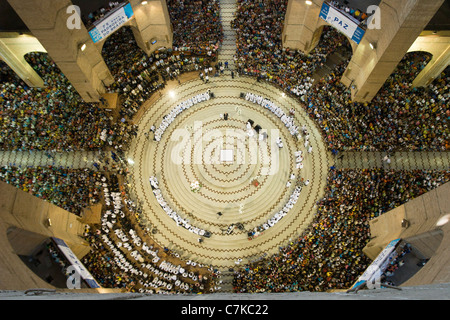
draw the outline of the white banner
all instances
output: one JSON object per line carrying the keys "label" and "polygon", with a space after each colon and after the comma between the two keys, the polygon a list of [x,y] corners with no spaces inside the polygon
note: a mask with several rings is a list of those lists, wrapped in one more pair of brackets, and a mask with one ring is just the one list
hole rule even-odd
{"label": "white banner", "polygon": [[395,249],[397,245],[401,239],[397,239],[390,242],[386,247],[376,258],[366,270],[359,278],[352,288],[356,288],[359,285],[365,282],[370,282],[378,273],[384,272],[386,265],[386,261],[387,259]]}
{"label": "white banner", "polygon": [[354,41],[359,44],[361,41],[365,33],[365,31],[359,27],[359,22],[353,20],[342,13],[337,9],[330,5],[324,2],[320,14],[320,18],[321,18],[347,36]]}
{"label": "white banner", "polygon": [[116,11],[102,21],[93,28],[89,33],[94,43],[100,42],[116,31],[133,17],[134,13],[131,4],[127,4]]}
{"label": "white banner", "polygon": [[58,238],[52,238],[55,243],[58,247],[61,252],[66,258],[69,262],[76,270],[81,278],[86,281],[87,284],[92,288],[100,288],[99,284],[96,281],[90,273],[63,240]]}

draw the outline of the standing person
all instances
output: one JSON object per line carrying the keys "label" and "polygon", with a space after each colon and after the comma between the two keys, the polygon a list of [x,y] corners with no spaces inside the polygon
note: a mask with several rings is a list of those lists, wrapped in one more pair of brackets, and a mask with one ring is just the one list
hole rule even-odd
{"label": "standing person", "polygon": [[390,160],[389,155],[387,155],[383,158],[383,162],[385,162],[388,166],[391,162],[391,158]]}

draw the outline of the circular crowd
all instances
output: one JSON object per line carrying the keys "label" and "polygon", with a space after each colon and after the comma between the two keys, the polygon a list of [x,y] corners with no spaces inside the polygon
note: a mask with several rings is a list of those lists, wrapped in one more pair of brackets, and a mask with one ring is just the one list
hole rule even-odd
{"label": "circular crowd", "polygon": [[372,262],[363,253],[363,249],[370,239],[369,221],[388,211],[445,183],[450,181],[450,171],[441,172],[421,170],[413,171],[399,171],[379,169],[357,171],[353,170],[330,170],[325,197],[317,203],[318,209],[311,226],[299,237],[280,249],[278,254],[246,266],[239,270],[235,271],[234,290],[239,293],[308,291],[325,291],[333,289],[349,289]]}
{"label": "circular crowd", "polygon": [[[297,99],[318,125],[330,149],[334,151],[449,151],[450,144],[448,127],[450,74],[448,68],[427,87],[413,89],[412,82],[430,60],[430,55],[420,52],[407,53],[371,103],[359,103],[352,101],[349,90],[339,82],[353,52],[349,40],[331,27],[324,27],[318,45],[308,54],[282,47],[281,37],[288,0],[268,0],[258,1],[238,0],[238,9],[232,25],[237,33],[236,71],[240,75],[252,76],[261,81],[269,81]],[[148,99],[165,87],[169,80],[178,80],[182,73],[218,70],[217,57],[223,38],[219,0],[168,0],[169,14],[174,22],[174,47],[159,50],[149,55],[139,48],[130,28],[122,28],[106,40],[102,53],[115,81],[107,90],[120,94],[119,110],[113,114],[93,103],[85,103],[61,71],[46,53],[30,53],[25,58],[45,82],[46,88],[30,88],[12,72],[4,62],[0,61],[0,151],[25,151],[40,150],[55,152],[94,150],[112,151],[115,156],[124,156],[129,143],[138,132],[133,119]],[[362,251],[370,237],[369,221],[382,214],[449,181],[449,171],[399,171],[379,169],[363,170],[331,170],[329,174],[325,198],[318,202],[318,210],[313,223],[305,233],[285,247],[276,255],[236,270],[234,286],[236,292],[322,291],[349,288],[370,263]],[[10,165],[0,168],[0,179],[79,215],[84,208],[105,200],[103,178],[111,172],[70,169],[58,167],[19,168]],[[144,290],[145,284],[153,286],[163,280],[152,281],[124,272],[114,255],[109,246],[110,240],[104,238],[106,232],[99,225],[87,229],[85,236],[93,250],[83,261],[104,287],[123,288],[128,291]],[[131,210],[120,227],[128,233],[140,210]],[[120,190],[124,207],[129,207],[127,187]],[[127,170],[118,165],[118,171],[126,181]],[[199,287],[191,288],[181,292],[202,292]],[[152,267],[153,276],[165,273]],[[338,57],[341,62],[331,66],[330,61]],[[130,270],[143,267],[136,264]],[[213,276],[217,270],[211,269]]]}

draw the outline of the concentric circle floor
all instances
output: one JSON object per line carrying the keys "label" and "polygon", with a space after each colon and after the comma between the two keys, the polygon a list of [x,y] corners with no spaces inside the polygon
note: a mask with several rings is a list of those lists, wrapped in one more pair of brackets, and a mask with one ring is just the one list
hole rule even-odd
{"label": "concentric circle floor", "polygon": [[[327,173],[330,163],[326,148],[316,127],[298,103],[273,86],[243,77],[234,80],[228,78],[214,78],[208,85],[199,80],[192,80],[180,85],[147,106],[146,111],[138,120],[139,133],[132,143],[128,156],[130,163],[130,185],[135,197],[142,203],[145,217],[158,231],[153,238],[160,244],[178,253],[184,258],[221,268],[230,268],[240,261],[244,263],[256,260],[267,254],[272,254],[300,234],[309,224],[315,212],[315,204],[323,196]],[[241,93],[249,92],[259,95],[272,101],[287,113],[294,107],[296,125],[307,128],[312,152],[308,153],[304,145],[304,139],[299,139],[291,134],[279,117],[257,104],[242,98]],[[214,94],[214,98],[199,103],[181,112],[167,128],[159,141],[154,141],[150,127],[158,127],[171,110],[183,102],[208,90]],[[298,199],[282,218],[271,219],[290,203],[294,192],[300,185],[302,189]],[[259,135],[247,128],[249,118],[262,128],[262,132],[267,132],[267,138],[261,140]],[[155,177],[160,185],[155,195],[149,181],[150,177]],[[303,168],[297,169],[298,150],[303,152]],[[179,223],[167,212],[168,207],[184,222]],[[250,238],[248,234],[258,228],[264,231]],[[307,186],[302,185],[301,179],[311,181]],[[209,232],[211,237],[205,237],[201,230]],[[161,205],[161,197],[165,201],[166,211]],[[277,138],[282,140],[283,147],[279,148]],[[224,113],[228,113],[228,120],[224,119]]]}

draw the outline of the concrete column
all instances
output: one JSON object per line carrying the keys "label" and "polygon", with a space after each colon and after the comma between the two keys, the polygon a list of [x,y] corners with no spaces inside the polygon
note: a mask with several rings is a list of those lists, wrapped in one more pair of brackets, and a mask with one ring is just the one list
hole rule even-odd
{"label": "concrete column", "polygon": [[0,283],[0,290],[25,290],[31,288],[49,288],[53,287],[41,279],[30,270],[21,260],[18,255],[28,255],[38,245],[47,238],[54,237],[64,240],[78,258],[82,258],[90,251],[89,243],[82,239],[85,224],[80,221],[80,217],[70,213],[48,202],[33,196],[6,183],[0,181]]}
{"label": "concrete column", "polygon": [[384,0],[379,5],[381,12],[381,29],[369,29],[355,51],[352,59],[347,69],[342,78],[342,83],[347,86],[351,86],[352,96],[354,101],[362,102],[371,101],[378,92],[395,68],[435,14],[438,11],[444,0],[406,0],[402,1],[394,0]]}
{"label": "concrete column", "polygon": [[161,47],[172,48],[173,44],[173,30],[166,1],[164,0],[153,0],[147,1],[147,4],[142,4],[142,0],[130,0],[135,16],[135,24],[136,28],[132,28],[134,35],[139,46],[146,54],[150,54]]}
{"label": "concrete column", "polygon": [[[48,0],[44,1],[36,0],[7,0],[27,26],[31,32],[39,41],[48,53],[81,96],[87,102],[99,102],[100,95],[106,92],[105,86],[112,84],[114,80],[98,48],[91,39],[85,27],[82,22],[78,28],[68,28],[68,20],[74,13],[66,11],[72,4],[70,0]],[[86,46],[84,52],[80,48],[84,43]]]}
{"label": "concrete column", "polygon": [[433,80],[440,76],[440,75],[450,63],[450,31],[445,31],[434,33],[430,31],[424,31],[418,39],[417,39],[409,50],[409,52],[418,51],[423,51],[431,53],[433,56],[431,60],[413,82],[413,87],[421,87],[429,85]]}
{"label": "concrete column", "polygon": [[320,39],[320,32],[316,32],[318,27],[320,10],[323,4],[324,0],[313,0],[311,5],[309,5],[303,0],[290,0],[288,4],[282,37],[283,47],[300,50],[306,53],[312,50],[317,44]]}
{"label": "concrete column", "polygon": [[45,50],[35,37],[27,35],[20,35],[16,33],[4,33],[0,35],[0,57],[29,87],[44,87],[44,81],[28,63],[24,58],[25,54],[29,52],[38,51],[45,52]]}

